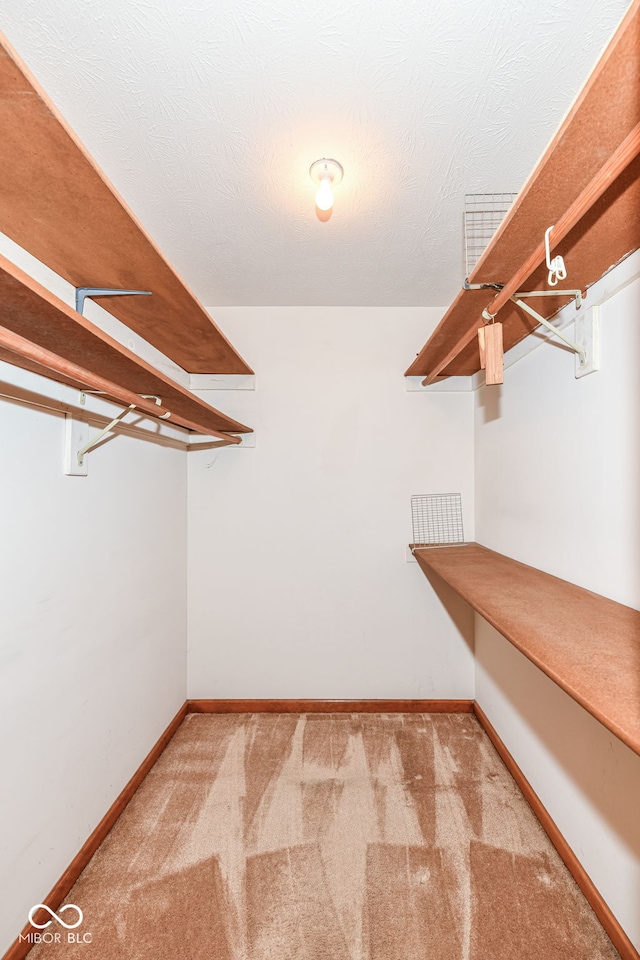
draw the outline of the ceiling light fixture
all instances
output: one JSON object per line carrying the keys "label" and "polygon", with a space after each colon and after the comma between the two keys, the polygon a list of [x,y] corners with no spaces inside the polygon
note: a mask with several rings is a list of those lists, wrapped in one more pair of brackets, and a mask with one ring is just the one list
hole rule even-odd
{"label": "ceiling light fixture", "polygon": [[318,186],[315,198],[316,207],[323,212],[331,209],[333,204],[333,197],[332,188],[342,180],[344,173],[342,165],[335,160],[324,158],[314,162],[311,166],[309,172],[311,178]]}

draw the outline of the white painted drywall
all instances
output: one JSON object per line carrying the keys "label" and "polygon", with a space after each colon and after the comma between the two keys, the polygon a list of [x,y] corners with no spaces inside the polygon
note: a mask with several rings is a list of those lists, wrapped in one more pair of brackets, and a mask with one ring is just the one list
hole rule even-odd
{"label": "white painted drywall", "polygon": [[[63,476],[64,416],[0,398],[0,608],[3,617],[0,641],[0,766],[4,783],[0,798],[0,954],[26,924],[28,909],[47,894],[186,699],[186,450],[121,434],[89,454],[89,477]],[[0,363],[0,393],[21,390],[78,405],[78,392]],[[92,399],[93,409],[114,415],[117,407]],[[84,929],[91,930],[91,917],[86,916]]]}
{"label": "white painted drywall", "polygon": [[468,536],[473,537],[473,399],[470,393],[406,393],[402,371],[440,317],[442,311],[407,308],[223,308],[212,311],[240,352],[248,347],[257,376],[257,391],[214,394],[226,412],[256,427],[256,449],[189,452],[189,697],[307,698],[469,698],[473,697],[472,623],[469,609],[459,602],[452,606],[464,637],[415,564],[406,562],[406,545],[411,539],[410,495],[461,491]]}
{"label": "white painted drywall", "polygon": [[503,387],[484,387],[477,391],[475,468],[476,474],[476,538],[487,546],[628,605],[640,607],[640,380],[638,373],[640,354],[640,280],[635,280],[601,306],[601,370],[576,381],[573,356],[563,345],[545,344],[507,370]]}
{"label": "white painted drywall", "polygon": [[[476,504],[476,538],[486,546],[631,606],[640,607],[640,385],[638,375],[640,352],[640,281],[635,280],[601,306],[601,371],[576,381],[573,357],[564,348],[545,344],[505,371],[503,388],[482,388],[477,394],[475,442]],[[640,830],[637,810],[640,793],[640,760],[516,651],[479,617],[476,632],[476,697],[629,936],[640,947]],[[615,270],[605,281],[615,287]]]}
{"label": "white painted drywall", "polygon": [[640,758],[548,678],[480,616],[476,616],[476,698],[578,858],[636,948],[640,950],[640,818],[637,813],[640,794]]}

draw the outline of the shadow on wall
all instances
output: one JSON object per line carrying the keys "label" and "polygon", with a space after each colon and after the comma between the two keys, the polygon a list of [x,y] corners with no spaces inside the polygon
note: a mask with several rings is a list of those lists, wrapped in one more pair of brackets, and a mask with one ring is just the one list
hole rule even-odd
{"label": "shadow on wall", "polygon": [[482,668],[548,753],[632,854],[640,862],[640,818],[638,814],[638,798],[640,794],[640,757],[600,723],[491,627],[491,636],[482,635],[481,650]]}
{"label": "shadow on wall", "polygon": [[488,423],[500,418],[501,414],[501,404],[503,387],[500,385],[494,385],[489,387],[485,386],[479,390],[479,407],[482,413],[482,423]]}
{"label": "shadow on wall", "polygon": [[422,571],[432,586],[437,596],[458,632],[471,652],[474,653],[474,613],[472,608],[447,584],[432,572]]}

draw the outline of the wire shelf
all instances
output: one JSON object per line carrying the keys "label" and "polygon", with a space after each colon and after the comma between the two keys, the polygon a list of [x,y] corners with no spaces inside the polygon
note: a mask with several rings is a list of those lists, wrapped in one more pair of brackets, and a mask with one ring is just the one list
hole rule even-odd
{"label": "wire shelf", "polygon": [[424,546],[438,544],[464,543],[461,494],[459,493],[433,495],[420,495],[411,497],[411,505],[413,529],[413,546]]}
{"label": "wire shelf", "polygon": [[493,237],[516,197],[517,193],[482,193],[482,194],[465,194],[464,225],[465,251],[465,277],[469,276]]}

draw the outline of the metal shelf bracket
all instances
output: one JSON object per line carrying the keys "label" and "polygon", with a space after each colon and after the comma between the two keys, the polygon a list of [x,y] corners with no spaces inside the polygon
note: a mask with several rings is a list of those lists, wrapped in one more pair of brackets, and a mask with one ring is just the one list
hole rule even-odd
{"label": "metal shelf bracket", "polygon": [[499,292],[504,288],[504,284],[490,282],[484,283],[470,284],[466,277],[461,288],[466,291],[488,289],[492,289]]}
{"label": "metal shelf bracket", "polygon": [[[531,294],[523,293],[513,295],[511,299],[518,306],[565,343],[577,354],[580,368],[586,366],[587,362],[587,358],[585,350],[577,343],[568,337],[560,330],[543,317],[521,299],[522,296],[530,296]],[[578,307],[576,291],[545,291],[540,293],[549,295],[568,294],[576,296],[576,310]],[[540,295],[537,291],[532,295]]]}
{"label": "metal shelf bracket", "polygon": [[146,291],[126,289],[100,288],[96,287],[77,287],[75,295],[75,309],[79,314],[83,315],[84,303],[86,298],[113,296],[134,295],[152,295],[152,291]]}
{"label": "metal shelf bracket", "polygon": [[77,451],[77,464],[79,467],[83,466],[84,456],[100,442],[102,438],[116,426],[130,410],[134,410],[136,405],[132,404],[123,410],[117,416],[86,444],[82,448]]}
{"label": "metal shelf bracket", "polygon": [[574,299],[576,311],[582,308],[583,300],[582,290],[561,289],[563,290],[522,291],[516,292],[513,297],[521,298],[544,297],[568,296]]}
{"label": "metal shelf bracket", "polygon": [[[125,408],[114,418],[97,434],[82,447],[77,452],[77,466],[82,467],[85,454],[98,445],[105,435],[111,431],[130,411],[136,409],[136,404],[130,404]],[[139,395],[145,399],[151,399],[155,401],[157,405],[161,405],[162,402],[160,397],[156,395]],[[96,391],[84,391],[81,395],[81,403],[84,403],[83,395],[87,392],[98,392]],[[166,419],[171,415],[168,413],[158,419]]]}
{"label": "metal shelf bracket", "polygon": [[[572,289],[568,290],[560,290],[524,291],[518,291],[509,298],[513,302],[570,347],[577,355],[580,369],[587,366],[587,356],[585,351],[579,344],[572,340],[540,314],[524,302],[522,298],[549,297],[567,296],[572,298],[575,303],[576,311],[580,310],[583,304],[583,295],[581,290]],[[491,313],[487,307],[482,312],[482,318],[488,322],[493,322],[497,313]]]}

